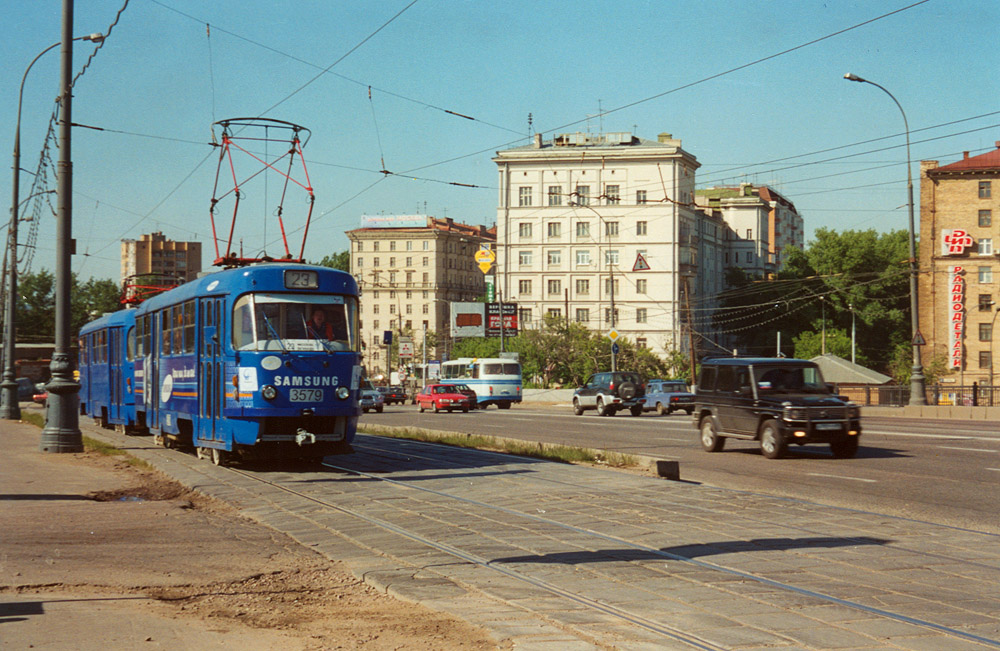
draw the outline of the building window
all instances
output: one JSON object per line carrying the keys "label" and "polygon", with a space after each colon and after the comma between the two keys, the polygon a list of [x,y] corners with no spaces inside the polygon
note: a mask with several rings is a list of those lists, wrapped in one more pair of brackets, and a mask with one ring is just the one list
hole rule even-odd
{"label": "building window", "polygon": [[562,193],[561,186],[548,186],[548,206],[558,206],[562,205]]}
{"label": "building window", "polygon": [[992,355],[991,351],[979,351],[979,368],[983,369],[987,369],[992,368]]}
{"label": "building window", "polygon": [[429,266],[429,257],[425,256],[423,256],[422,261],[422,266],[425,266],[423,267]]}
{"label": "building window", "polygon": [[754,252],[750,251],[749,250],[746,254],[746,262],[749,263],[753,263],[754,261]]}
{"label": "building window", "polygon": [[422,297],[423,299],[427,299],[429,298],[429,294],[428,290],[423,290],[422,293]]}
{"label": "building window", "polygon": [[532,310],[529,308],[519,308],[519,323],[523,326],[530,324],[532,320]]}
{"label": "building window", "polygon": [[390,241],[389,244],[389,250],[391,251],[395,251],[396,249],[396,242],[394,241]]}
{"label": "building window", "polygon": [[363,242],[359,241],[358,243],[357,241],[357,251],[359,251],[359,252],[363,250]]}
{"label": "building window", "polygon": [[523,187],[523,186],[519,188],[519,206],[523,207],[532,206],[532,196],[531,187]]}
{"label": "building window", "polygon": [[561,237],[561,224],[558,222],[549,222],[547,225],[547,232],[549,238],[557,238]]}
{"label": "building window", "polygon": [[548,316],[551,318],[561,319],[562,316],[560,308],[549,308],[547,311]]}
{"label": "building window", "polygon": [[576,188],[576,193],[577,201],[578,205],[585,206],[589,205],[589,194],[590,190],[589,186],[583,185],[578,185]]}
{"label": "building window", "polygon": [[422,282],[426,284],[427,283],[429,282],[429,275],[427,272],[423,272],[422,275]]}
{"label": "building window", "polygon": [[637,308],[636,313],[636,323],[647,323],[647,308]]}
{"label": "building window", "polygon": [[551,250],[546,253],[547,261],[547,265],[551,267],[561,265],[561,250]]}
{"label": "building window", "polygon": [[979,341],[987,342],[992,340],[992,323],[979,323]]}
{"label": "building window", "polygon": [[619,265],[619,250],[606,250],[604,260],[606,265]]}
{"label": "building window", "polygon": [[408,251],[412,251],[413,249],[413,242],[411,241],[406,241],[405,246],[405,250]]}
{"label": "building window", "polygon": [[993,283],[992,274],[992,268],[987,266],[983,266],[978,268],[978,283]]}
{"label": "building window", "polygon": [[647,339],[644,337],[638,337],[636,340],[636,347],[640,349],[643,349],[647,348]]}
{"label": "building window", "polygon": [[605,222],[605,235],[609,237],[617,237],[619,233],[619,223],[615,221]]}
{"label": "building window", "polygon": [[639,294],[647,294],[647,279],[637,279],[636,284],[636,292]]}
{"label": "building window", "polygon": [[530,266],[532,263],[532,251],[520,251],[518,255],[519,266]]}
{"label": "building window", "polygon": [[374,241],[373,244],[373,251],[379,251],[379,244],[381,244],[377,241]]}
{"label": "building window", "polygon": [[408,285],[413,282],[413,273],[415,272],[410,271],[406,271],[405,274],[405,281]]}
{"label": "building window", "polygon": [[581,323],[588,323],[590,319],[590,312],[588,308],[577,308],[575,312],[575,318],[576,322]]}
{"label": "building window", "polygon": [[394,257],[390,257],[389,260],[389,267],[392,268],[396,267],[396,258]]}
{"label": "building window", "polygon": [[589,226],[589,222],[581,222],[576,223],[576,234],[577,238],[590,238]]}
{"label": "building window", "polygon": [[530,239],[532,235],[532,223],[519,223],[519,239]]}
{"label": "building window", "polygon": [[[605,295],[610,295],[611,291],[611,280],[608,278],[604,278],[604,289]],[[616,295],[620,295],[620,284],[618,279],[614,279],[614,291]]]}
{"label": "building window", "polygon": [[422,243],[422,249],[425,251],[429,250],[429,241],[425,240]]}
{"label": "building window", "polygon": [[529,279],[523,279],[519,281],[519,293],[521,296],[530,295],[532,292],[532,281]]}
{"label": "building window", "polygon": [[396,312],[395,308],[396,308],[395,304],[390,304],[389,307],[389,313],[391,314],[395,314]]}
{"label": "building window", "polygon": [[978,299],[978,307],[979,311],[990,311],[994,303],[994,302],[990,294],[979,294]]}
{"label": "building window", "polygon": [[620,203],[620,186],[616,184],[610,184],[605,186],[605,193],[607,205],[616,205]]}
{"label": "building window", "polygon": [[[605,323],[611,323],[611,308],[604,308],[604,317]],[[619,311],[616,307],[614,311],[615,323],[619,322],[618,321]]]}
{"label": "building window", "polygon": [[980,181],[978,184],[978,194],[979,198],[991,198],[991,181]]}
{"label": "building window", "polygon": [[636,236],[643,236],[647,235],[647,221],[636,221]]}
{"label": "building window", "polygon": [[636,203],[641,205],[647,203],[647,190],[638,190],[636,193]]}
{"label": "building window", "polygon": [[547,281],[547,289],[549,295],[559,295],[561,292],[561,281],[557,279],[551,279]]}
{"label": "building window", "polygon": [[405,310],[406,314],[412,314],[412,305],[413,304],[409,303],[405,306]]}
{"label": "building window", "polygon": [[991,218],[991,210],[979,210],[978,215],[978,222],[980,227],[987,227],[991,226],[992,219]]}
{"label": "building window", "polygon": [[576,279],[576,295],[589,295],[590,289],[590,283],[589,279]]}
{"label": "building window", "polygon": [[746,238],[747,240],[751,240],[753,239],[752,234],[752,229],[747,229],[746,234]]}
{"label": "building window", "polygon": [[981,255],[992,255],[992,238],[982,238],[978,240],[978,253]]}
{"label": "building window", "polygon": [[576,253],[576,266],[589,266],[591,263],[591,254],[589,250],[577,250]]}
{"label": "building window", "polygon": [[360,268],[364,266],[362,257],[358,257],[357,260],[357,267]]}
{"label": "building window", "polygon": [[413,265],[412,260],[414,259],[410,256],[405,257],[405,264],[404,266],[408,267],[412,267]]}

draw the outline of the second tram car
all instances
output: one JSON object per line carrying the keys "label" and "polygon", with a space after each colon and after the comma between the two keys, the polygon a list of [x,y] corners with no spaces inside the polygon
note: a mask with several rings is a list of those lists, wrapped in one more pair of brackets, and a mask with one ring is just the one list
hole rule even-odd
{"label": "second tram car", "polygon": [[134,374],[135,352],[135,310],[127,309],[108,314],[83,326],[80,331],[78,339],[79,351],[78,356],[80,413],[92,417],[101,427],[112,428],[123,433],[135,433],[141,430],[136,423]]}

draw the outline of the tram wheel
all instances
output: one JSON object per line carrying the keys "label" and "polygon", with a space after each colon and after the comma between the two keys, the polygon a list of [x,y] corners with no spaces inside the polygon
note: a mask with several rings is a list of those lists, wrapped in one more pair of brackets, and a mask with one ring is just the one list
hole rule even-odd
{"label": "tram wheel", "polygon": [[229,462],[229,456],[227,452],[218,448],[211,448],[211,460],[214,465],[222,467],[228,466]]}

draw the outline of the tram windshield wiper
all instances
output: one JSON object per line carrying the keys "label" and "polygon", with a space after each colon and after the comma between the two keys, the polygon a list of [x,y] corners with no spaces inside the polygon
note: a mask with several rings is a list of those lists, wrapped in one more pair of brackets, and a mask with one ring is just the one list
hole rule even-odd
{"label": "tram windshield wiper", "polygon": [[284,344],[282,339],[279,335],[265,312],[261,311],[261,315],[268,330],[274,339],[278,342],[283,354],[287,354],[288,351]]}

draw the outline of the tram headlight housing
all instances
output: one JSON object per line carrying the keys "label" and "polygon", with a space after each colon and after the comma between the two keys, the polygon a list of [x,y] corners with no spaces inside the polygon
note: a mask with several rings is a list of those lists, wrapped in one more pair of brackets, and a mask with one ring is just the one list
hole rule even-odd
{"label": "tram headlight housing", "polygon": [[276,388],[271,385],[264,385],[261,390],[261,394],[264,399],[270,401],[274,400],[277,396],[278,393]]}
{"label": "tram headlight housing", "polygon": [[336,394],[339,399],[344,400],[348,399],[350,395],[350,389],[346,386],[341,386],[336,390]]}

